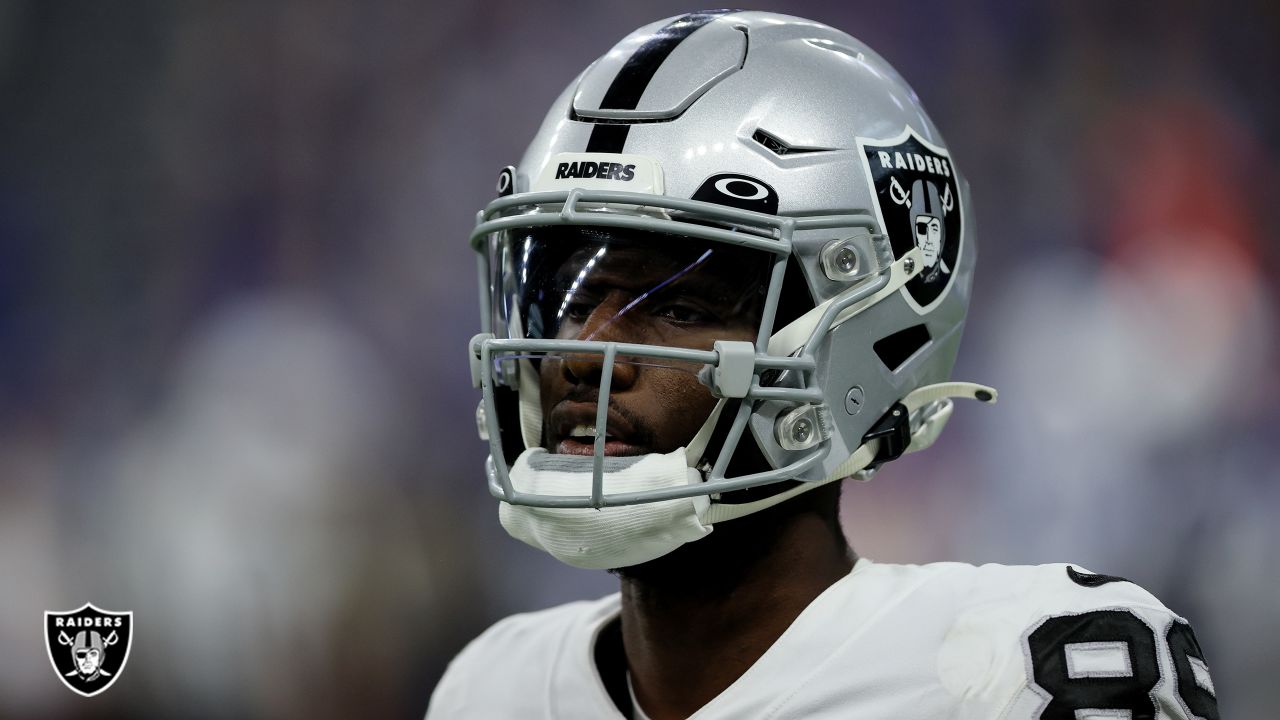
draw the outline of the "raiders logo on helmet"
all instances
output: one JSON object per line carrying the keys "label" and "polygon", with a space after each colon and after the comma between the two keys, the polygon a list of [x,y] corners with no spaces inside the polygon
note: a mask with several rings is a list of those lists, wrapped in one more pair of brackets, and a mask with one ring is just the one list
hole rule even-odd
{"label": "raiders logo on helmet", "polygon": [[50,661],[60,680],[72,691],[86,697],[92,697],[104,691],[118,679],[128,659],[131,646],[133,613],[105,611],[87,603],[77,610],[62,612],[45,611],[46,646]]}
{"label": "raiders logo on helmet", "polygon": [[962,245],[962,205],[959,188],[948,151],[927,142],[908,127],[897,138],[881,141],[858,138],[868,176],[875,190],[877,218],[890,240],[895,256],[899,258],[914,247],[920,247],[925,266],[905,287],[918,309],[927,309],[943,295],[950,285]]}

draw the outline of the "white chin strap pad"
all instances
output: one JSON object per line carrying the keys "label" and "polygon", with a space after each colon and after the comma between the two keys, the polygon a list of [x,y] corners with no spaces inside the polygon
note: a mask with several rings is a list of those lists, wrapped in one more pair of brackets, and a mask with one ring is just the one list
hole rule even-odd
{"label": "white chin strap pad", "polygon": [[[514,537],[546,552],[568,564],[589,569],[609,569],[639,564],[665,555],[679,546],[708,534],[713,529],[700,520],[710,502],[707,496],[700,496],[632,505],[597,508],[545,508],[499,503],[501,525]],[[522,452],[510,472],[513,488],[521,492],[549,495],[590,496],[594,457],[550,454],[540,447]],[[684,447],[671,453],[605,458],[604,492],[611,494],[680,487],[703,482],[700,473],[686,465]]]}

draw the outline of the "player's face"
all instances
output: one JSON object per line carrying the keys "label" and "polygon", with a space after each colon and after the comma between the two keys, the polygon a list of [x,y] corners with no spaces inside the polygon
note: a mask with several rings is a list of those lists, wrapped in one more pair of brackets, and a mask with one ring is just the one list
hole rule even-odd
{"label": "player's face", "polygon": [[92,675],[97,669],[101,660],[101,654],[99,650],[92,648],[76,650],[75,654],[77,667],[80,673],[84,675]]}
{"label": "player's face", "polygon": [[[622,342],[706,350],[717,340],[756,340],[762,280],[730,249],[715,248],[665,255],[648,246],[624,245],[586,245],[561,265],[561,286],[570,288],[563,296],[556,338]],[[686,445],[705,421],[717,401],[695,375],[701,366],[620,356],[612,374],[605,448],[606,455],[666,454]],[[602,364],[600,355],[571,355],[544,359],[539,374],[547,448],[556,453],[588,455],[595,451],[593,434]]]}

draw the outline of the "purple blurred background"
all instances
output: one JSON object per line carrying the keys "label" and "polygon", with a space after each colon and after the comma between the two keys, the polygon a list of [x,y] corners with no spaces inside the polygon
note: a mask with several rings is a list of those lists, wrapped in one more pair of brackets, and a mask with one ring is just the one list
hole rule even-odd
{"label": "purple blurred background", "polygon": [[[460,646],[501,615],[612,591],[610,575],[573,570],[505,536],[484,486],[464,344],[478,328],[473,260],[465,238],[502,165],[516,162],[551,101],[581,68],[638,25],[697,8],[678,2],[117,2],[0,1],[0,718],[268,718],[419,717],[444,666]],[[982,259],[958,378],[994,384],[1003,394],[994,409],[962,404],[939,445],[845,491],[847,530],[860,553],[883,561],[1071,562],[1137,580],[1194,623],[1215,677],[1224,717],[1272,718],[1280,697],[1272,672],[1280,666],[1280,385],[1277,372],[1280,5],[1268,2],[791,3],[760,7],[824,20],[870,43],[914,84],[973,186]],[[92,701],[70,694],[53,675],[42,642],[42,613],[86,603],[136,613],[134,647],[121,681]]]}

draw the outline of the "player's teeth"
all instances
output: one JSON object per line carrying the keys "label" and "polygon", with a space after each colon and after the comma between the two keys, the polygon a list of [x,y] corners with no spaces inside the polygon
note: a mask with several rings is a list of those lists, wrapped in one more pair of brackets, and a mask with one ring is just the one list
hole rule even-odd
{"label": "player's teeth", "polygon": [[569,434],[572,437],[595,437],[596,433],[596,429],[594,426],[582,425],[578,425],[571,430]]}

